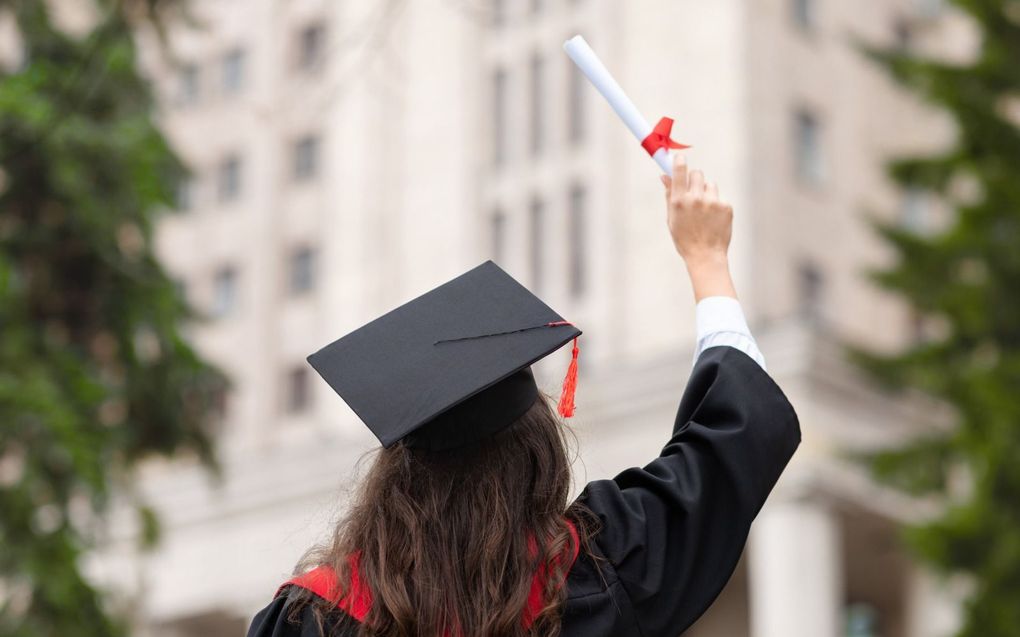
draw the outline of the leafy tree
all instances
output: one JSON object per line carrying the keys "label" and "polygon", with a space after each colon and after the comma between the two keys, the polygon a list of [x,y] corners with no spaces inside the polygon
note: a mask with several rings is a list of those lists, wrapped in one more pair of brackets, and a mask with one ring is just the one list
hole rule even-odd
{"label": "leafy tree", "polygon": [[[225,384],[224,376],[197,356],[181,334],[182,323],[192,317],[175,286],[152,254],[152,234],[157,217],[168,208],[183,169],[154,123],[154,102],[149,86],[137,68],[132,28],[158,15],[166,1],[96,1],[98,19],[89,33],[75,39],[55,28],[43,0],[0,0],[0,11],[14,16],[23,46],[18,67],[0,71],[0,634],[30,637],[64,635],[103,636],[124,634],[128,629],[97,589],[82,576],[81,555],[95,544],[112,492],[128,484],[140,460],[152,456],[191,455],[214,467],[211,427]],[[155,541],[157,526],[152,511],[136,495],[132,500],[146,541]]]}
{"label": "leafy tree", "polygon": [[873,274],[880,285],[900,296],[939,330],[892,357],[856,352],[860,362],[887,386],[920,389],[946,402],[955,413],[956,425],[950,432],[937,433],[897,451],[879,454],[872,463],[881,478],[913,493],[943,495],[949,506],[937,520],[908,529],[906,537],[921,557],[945,573],[967,573],[976,585],[966,605],[962,637],[1020,636],[1020,134],[1016,117],[1020,87],[1020,3],[1015,0],[952,0],[984,32],[979,51],[966,65],[921,58],[904,51],[869,51],[902,84],[954,118],[958,134],[950,148],[933,155],[898,159],[889,165],[890,176],[905,187],[927,189],[955,212],[946,228],[923,234],[890,224],[880,225],[879,231],[897,256],[895,265]]}

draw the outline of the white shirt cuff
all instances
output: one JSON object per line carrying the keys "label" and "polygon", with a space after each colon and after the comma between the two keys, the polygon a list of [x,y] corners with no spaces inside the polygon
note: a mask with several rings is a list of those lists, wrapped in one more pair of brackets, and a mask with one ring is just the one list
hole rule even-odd
{"label": "white shirt cuff", "polygon": [[697,337],[699,341],[713,333],[722,332],[733,332],[752,336],[738,300],[732,297],[718,296],[704,298],[696,304],[696,312]]}
{"label": "white shirt cuff", "polygon": [[758,363],[761,368],[767,371],[765,360],[751,333],[738,300],[731,297],[715,296],[705,298],[698,302],[696,308],[697,344],[694,358],[696,362],[702,351],[715,346],[730,346],[742,351]]}

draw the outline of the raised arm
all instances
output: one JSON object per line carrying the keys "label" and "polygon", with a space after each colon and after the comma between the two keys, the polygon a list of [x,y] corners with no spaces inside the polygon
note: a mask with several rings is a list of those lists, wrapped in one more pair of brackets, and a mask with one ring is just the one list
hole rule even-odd
{"label": "raised arm", "polygon": [[764,358],[751,334],[739,303],[729,270],[728,255],[733,216],[732,207],[721,199],[718,187],[706,181],[701,171],[689,171],[683,155],[677,152],[674,158],[673,178],[662,176],[666,198],[667,224],[676,249],[683,259],[692,283],[697,303],[697,343],[695,361],[709,348],[719,346],[731,346],[744,352],[763,368],[767,370]]}
{"label": "raised arm", "polygon": [[[643,467],[628,468],[613,479],[590,482],[579,498],[603,521],[595,541],[617,575],[644,636],[675,636],[687,628],[714,601],[735,568],[752,522],[800,441],[798,417],[782,392],[765,371],[757,346],[743,348],[716,343],[703,348],[681,399],[671,433],[659,456]],[[663,179],[667,196],[667,224],[675,245],[687,266],[699,305],[699,321],[707,324],[701,341],[706,345],[729,331],[754,345],[738,308],[726,257],[733,215],[731,207],[719,200],[717,187],[706,182],[700,171],[689,171],[679,154],[672,179]]]}

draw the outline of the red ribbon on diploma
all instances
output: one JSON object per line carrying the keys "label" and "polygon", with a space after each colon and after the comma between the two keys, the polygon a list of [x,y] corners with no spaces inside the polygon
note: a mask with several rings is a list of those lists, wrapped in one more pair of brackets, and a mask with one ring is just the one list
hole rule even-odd
{"label": "red ribbon on diploma", "polygon": [[674,120],[668,117],[662,117],[655,126],[652,131],[641,143],[642,147],[652,156],[660,149],[683,149],[690,148],[690,146],[676,142],[670,136]]}

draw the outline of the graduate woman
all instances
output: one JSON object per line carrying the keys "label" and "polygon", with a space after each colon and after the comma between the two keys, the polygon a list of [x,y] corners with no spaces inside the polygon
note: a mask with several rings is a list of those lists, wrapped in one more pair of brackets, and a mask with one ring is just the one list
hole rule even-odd
{"label": "graduate woman", "polygon": [[[590,482],[574,502],[569,501],[570,470],[563,417],[572,414],[579,330],[489,261],[369,323],[310,356],[309,361],[383,443],[329,543],[309,553],[251,624],[248,637],[389,636],[423,637],[608,636],[677,637],[715,600],[736,566],[752,522],[801,440],[796,413],[771,378],[743,317],[727,267],[733,212],[698,170],[690,172],[678,152],[672,178],[664,178],[668,230],[690,276],[697,302],[698,339],[695,365],[672,426],[661,422],[663,446],[658,457],[609,479]],[[558,408],[538,391],[529,365],[572,341],[574,355]]]}

